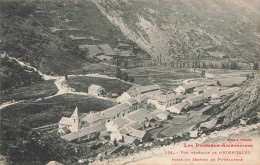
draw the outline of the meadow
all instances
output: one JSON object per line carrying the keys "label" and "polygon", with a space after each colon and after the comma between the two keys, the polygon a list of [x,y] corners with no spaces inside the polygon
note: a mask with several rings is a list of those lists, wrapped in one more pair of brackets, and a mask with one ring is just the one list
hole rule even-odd
{"label": "meadow", "polygon": [[108,108],[113,106],[115,104],[110,101],[100,99],[89,96],[78,95],[70,94],[65,94],[63,95],[55,96],[53,98],[36,102],[37,101],[30,101],[9,106],[1,110],[0,113],[1,120],[4,119],[9,121],[12,123],[18,123],[29,127],[34,128],[50,124],[58,123],[62,117],[70,117],[72,114],[76,106],[79,108],[80,113],[87,113],[91,111],[101,111]]}
{"label": "meadow", "polygon": [[82,77],[78,76],[80,77],[69,77],[68,81],[67,82],[69,86],[73,88],[77,91],[80,92],[88,92],[88,87],[92,85],[93,84],[99,85],[105,88],[105,91],[108,93],[122,93],[128,90],[132,85],[130,84],[117,79],[110,79],[95,77]]}

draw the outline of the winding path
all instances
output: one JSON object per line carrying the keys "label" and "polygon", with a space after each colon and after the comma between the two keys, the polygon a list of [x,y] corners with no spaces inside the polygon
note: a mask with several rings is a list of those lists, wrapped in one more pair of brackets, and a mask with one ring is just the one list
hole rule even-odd
{"label": "winding path", "polygon": [[[67,85],[69,84],[66,84],[66,81],[64,76],[52,76],[44,74],[39,71],[35,68],[31,66],[30,65],[18,60],[17,58],[11,57],[8,56],[11,59],[16,61],[22,66],[32,69],[37,72],[42,76],[44,80],[55,80],[54,84],[55,84],[58,90],[59,91],[55,94],[51,96],[46,97],[45,100],[48,99],[52,98],[59,95],[68,94],[74,94],[79,95],[90,96],[95,97],[101,99],[113,101],[111,99],[103,97],[90,95],[88,93],[82,92],[74,92],[76,91],[72,88]],[[99,77],[109,79],[117,79],[117,78],[104,75],[96,74],[87,74],[85,75],[69,75],[69,77],[85,76],[86,77]],[[1,110],[6,107],[12,105],[19,103],[22,103],[31,100],[20,100],[18,101],[9,101],[1,104],[0,106],[0,110]],[[37,100],[36,98],[36,102],[42,100],[42,98],[38,98]],[[7,56],[5,53],[0,56]]]}

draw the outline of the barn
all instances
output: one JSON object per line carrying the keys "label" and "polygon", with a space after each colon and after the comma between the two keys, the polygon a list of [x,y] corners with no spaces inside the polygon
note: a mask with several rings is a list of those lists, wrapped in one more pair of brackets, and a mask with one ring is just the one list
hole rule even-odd
{"label": "barn", "polygon": [[89,86],[88,91],[89,94],[98,96],[101,95],[105,94],[105,89],[102,87],[98,85],[92,84],[93,85]]}

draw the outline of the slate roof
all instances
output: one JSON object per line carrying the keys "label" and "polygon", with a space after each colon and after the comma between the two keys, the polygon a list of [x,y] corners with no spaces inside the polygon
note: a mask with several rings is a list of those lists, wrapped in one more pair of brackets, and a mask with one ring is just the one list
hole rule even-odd
{"label": "slate roof", "polygon": [[139,138],[140,139],[141,139],[145,136],[146,132],[147,131],[143,131],[135,129],[130,127],[129,129],[128,127],[129,131],[129,135],[135,137]]}
{"label": "slate roof", "polygon": [[124,104],[119,104],[105,110],[100,113],[105,117],[108,118],[115,116],[119,113],[124,111],[125,110],[129,109],[130,107],[130,105],[126,103],[122,103]]}
{"label": "slate roof", "polygon": [[141,103],[147,100],[148,98],[148,97],[144,95],[141,95],[135,98],[139,103]]}
{"label": "slate roof", "polygon": [[125,125],[124,127],[131,127],[135,129],[140,129],[144,127],[137,121],[134,121],[130,123]]}
{"label": "slate roof", "polygon": [[193,102],[199,101],[204,99],[205,98],[201,95],[196,95],[198,96],[191,97],[186,100]]}
{"label": "slate roof", "polygon": [[98,85],[93,84],[91,85],[90,85],[88,89],[96,90],[103,89],[104,89],[104,88]]}
{"label": "slate roof", "polygon": [[67,128],[69,127],[64,127],[62,128],[61,128],[57,131],[60,133],[67,133],[71,131]]}
{"label": "slate roof", "polygon": [[137,91],[133,90],[134,91],[128,91],[126,92],[129,96],[134,97],[139,96],[137,95],[141,95],[141,93]]}
{"label": "slate roof", "polygon": [[213,88],[211,89],[210,89],[206,91],[202,94],[204,97],[204,98],[208,98],[211,97],[211,96],[219,91],[217,88]]}
{"label": "slate roof", "polygon": [[102,119],[105,118],[99,114],[95,113],[91,113],[87,115],[84,117],[84,120],[88,122],[88,123],[92,123]]}
{"label": "slate roof", "polygon": [[151,114],[149,113],[147,109],[142,108],[137,110],[133,112],[132,112],[126,116],[128,118],[133,121],[139,121],[137,122],[141,123],[147,120],[147,119],[150,120],[153,118]]}
{"label": "slate roof", "polygon": [[160,95],[156,96],[156,100],[161,102],[165,102],[176,99],[177,97],[178,99],[178,95],[174,94],[169,94],[167,95]]}
{"label": "slate roof", "polygon": [[106,127],[102,124],[98,124],[94,125],[87,127],[81,129],[77,132],[70,133],[60,137],[64,139],[66,139],[64,140],[70,141],[83,137],[89,135],[93,133],[102,132],[100,131],[106,130]]}
{"label": "slate roof", "polygon": [[79,45],[79,49],[88,50],[89,54],[90,57],[94,57],[94,56],[103,54],[109,56],[116,56],[116,54],[111,47],[107,44],[103,44],[99,45]]}
{"label": "slate roof", "polygon": [[131,121],[128,119],[124,117],[118,117],[120,118],[116,118],[116,119],[111,122],[113,122],[119,127],[121,127],[125,125],[130,123]]}
{"label": "slate roof", "polygon": [[73,121],[72,122],[72,118],[62,117],[60,121],[59,120],[59,124],[68,125],[72,125]]}
{"label": "slate roof", "polygon": [[135,90],[141,93],[144,93],[156,90],[160,90],[160,87],[157,85],[150,85],[148,86],[140,86],[136,87],[136,89]]}
{"label": "slate roof", "polygon": [[165,120],[168,118],[169,114],[167,111],[166,111],[159,113],[155,116],[158,118],[162,120],[166,119]]}
{"label": "slate roof", "polygon": [[[176,104],[167,108],[167,110],[169,110],[171,112],[180,113],[181,110],[186,106],[187,106],[187,103],[186,102],[183,102]],[[180,111],[178,112],[176,112],[176,109]]]}
{"label": "slate roof", "polygon": [[147,131],[143,131],[139,130],[129,127],[127,128],[122,128],[120,131],[120,133],[125,135],[129,135],[133,137],[135,137],[141,139],[145,136],[146,132]]}
{"label": "slate roof", "polygon": [[137,138],[135,137],[130,136],[126,135],[124,137],[124,143],[129,144],[133,144],[134,142]]}
{"label": "slate roof", "polygon": [[181,86],[182,87],[186,90],[187,89],[198,87],[203,85],[203,84],[196,82],[191,82],[193,83],[189,83],[185,85]]}
{"label": "slate roof", "polygon": [[128,133],[129,135],[129,131],[128,127],[124,127],[119,130],[121,134],[127,135]]}
{"label": "slate roof", "polygon": [[76,107],[71,117],[79,117],[80,114],[79,113],[78,107]]}
{"label": "slate roof", "polygon": [[133,105],[138,103],[138,101],[136,99],[132,98],[131,98],[127,100],[123,103],[128,103],[129,105]]}

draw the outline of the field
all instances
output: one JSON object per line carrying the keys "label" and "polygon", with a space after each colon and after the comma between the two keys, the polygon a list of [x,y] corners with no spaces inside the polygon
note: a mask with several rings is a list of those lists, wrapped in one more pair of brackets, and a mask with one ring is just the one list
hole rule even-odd
{"label": "field", "polygon": [[95,77],[69,77],[69,80],[66,82],[68,83],[70,87],[74,88],[76,91],[81,92],[88,92],[88,87],[93,84],[99,85],[105,88],[106,92],[111,93],[122,93],[130,88],[132,85],[128,83],[126,83],[117,79],[110,79]]}
{"label": "field", "polygon": [[247,78],[245,77],[231,77],[233,78],[228,77],[226,78],[222,78],[214,79],[218,81],[219,81],[222,86],[229,86],[240,85],[245,81],[246,81]]}
{"label": "field", "polygon": [[162,88],[164,90],[171,90],[178,85],[176,82],[181,79],[197,78],[201,78],[200,74],[196,72],[191,71],[187,69],[175,69],[164,67],[144,67],[146,68],[139,67],[141,68],[136,68],[128,69],[127,72],[128,74],[133,76],[136,84],[144,85],[155,84],[159,84]]}
{"label": "field", "polygon": [[235,70],[221,69],[207,69],[206,72],[213,74],[233,74],[240,75],[238,74],[242,75],[249,74],[253,72],[251,69],[251,71],[245,70]]}
{"label": "field", "polygon": [[37,83],[39,84],[34,84],[29,86],[23,87],[21,87],[17,89],[13,89],[13,90],[9,92],[4,94],[1,91],[0,94],[0,104],[4,102],[15,100],[24,100],[35,99],[45,97],[52,95],[54,95],[58,90],[55,85],[54,82],[54,80],[46,80],[48,81],[44,81]]}
{"label": "field", "polygon": [[56,96],[50,99],[45,100],[37,102],[29,102],[21,103],[6,107],[0,111],[1,120],[2,119],[8,120],[13,123],[17,123],[34,128],[50,124],[58,123],[61,117],[70,117],[72,114],[76,106],[78,107],[81,113],[86,113],[92,111],[100,111],[113,106],[112,102],[88,96],[77,95],[69,94],[64,95]]}

